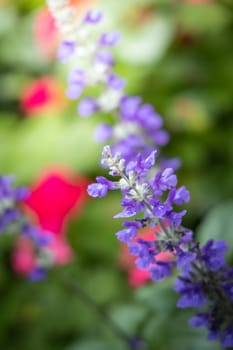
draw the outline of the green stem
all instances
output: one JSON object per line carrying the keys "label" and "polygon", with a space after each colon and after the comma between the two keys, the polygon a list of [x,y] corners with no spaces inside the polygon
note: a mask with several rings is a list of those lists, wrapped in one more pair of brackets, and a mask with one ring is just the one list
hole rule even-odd
{"label": "green stem", "polygon": [[68,276],[63,274],[61,277],[62,279],[63,284],[76,294],[83,302],[96,312],[96,313],[112,331],[112,332],[126,343],[129,349],[133,350],[138,349],[142,348],[141,347],[140,345],[138,346],[134,344],[134,337],[131,337],[113,321],[105,311],[84,291],[74,279],[72,279]]}

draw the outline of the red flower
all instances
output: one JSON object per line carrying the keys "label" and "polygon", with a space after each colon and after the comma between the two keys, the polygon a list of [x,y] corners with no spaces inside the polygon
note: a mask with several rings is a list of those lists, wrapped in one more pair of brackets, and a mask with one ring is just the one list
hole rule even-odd
{"label": "red flower", "polygon": [[13,251],[11,262],[12,260],[12,266],[15,271],[20,275],[26,276],[30,274],[36,267],[36,256],[34,248],[32,243],[28,238],[24,237],[20,237],[18,241],[17,242],[14,252]]}
{"label": "red flower", "polygon": [[[50,232],[52,239],[46,248],[52,255],[55,265],[63,265],[68,263],[72,258],[73,254],[70,246],[65,237],[66,230],[66,226],[72,214],[80,214],[83,204],[87,198],[86,190],[89,182],[86,178],[79,177],[75,177],[67,171],[61,169],[52,171],[44,175],[32,186],[32,190],[30,195],[25,201],[26,209],[34,213],[41,228],[42,235],[43,231]],[[12,257],[12,263],[14,270],[20,274],[27,275],[35,269],[36,265],[36,256],[34,248],[31,241],[27,238],[20,238]]]}
{"label": "red flower", "polygon": [[26,206],[35,214],[42,229],[50,231],[57,236],[61,236],[65,229],[65,225],[73,212],[81,209],[84,202],[87,197],[86,190],[89,181],[85,178],[80,177],[76,178],[66,170],[54,170],[44,175],[39,179],[36,182],[32,187],[31,194],[25,201]]}
{"label": "red flower", "polygon": [[30,83],[24,87],[21,97],[21,109],[25,114],[30,116],[43,113],[62,110],[65,104],[65,98],[63,90],[59,82],[55,79],[51,77],[42,77]]}
{"label": "red flower", "polygon": [[[142,286],[147,283],[151,280],[149,271],[148,270],[144,270],[138,269],[135,265],[135,263],[136,257],[130,255],[127,245],[123,244],[122,244],[119,258],[119,262],[122,267],[128,272],[128,282],[130,286],[134,287],[138,287]],[[139,235],[140,235],[140,239],[141,238],[148,241],[152,241],[156,239],[155,233],[156,233],[160,232],[160,228],[158,225],[158,227],[151,229],[142,230]],[[156,260],[161,261],[171,261],[173,258],[172,254],[168,252],[161,252],[156,256]]]}

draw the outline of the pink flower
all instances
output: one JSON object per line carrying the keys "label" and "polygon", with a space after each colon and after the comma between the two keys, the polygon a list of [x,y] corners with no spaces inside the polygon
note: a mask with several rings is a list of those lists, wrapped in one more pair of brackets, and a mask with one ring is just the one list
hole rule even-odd
{"label": "pink flower", "polygon": [[[151,280],[149,271],[148,270],[144,270],[138,269],[135,265],[135,263],[136,257],[130,255],[127,245],[123,244],[122,243],[119,258],[119,262],[122,267],[128,272],[128,281],[129,285],[136,288],[144,285],[150,281]],[[156,232],[160,232],[160,228],[158,225],[158,227],[151,229],[142,230],[139,236],[144,239],[148,241],[152,241],[156,239],[156,235],[155,234]],[[161,252],[155,257],[159,261],[170,261],[173,259],[173,255],[171,253],[167,252]]]}
{"label": "pink flower", "polygon": [[[85,177],[74,177],[68,170],[57,169],[46,173],[39,178],[32,187],[31,193],[25,201],[26,210],[33,213],[41,229],[41,234],[50,232],[51,238],[51,242],[49,242],[45,249],[49,251],[52,255],[55,265],[63,265],[69,263],[73,256],[72,250],[66,239],[66,229],[68,222],[73,215],[80,215],[84,203],[88,198],[86,190],[89,182]],[[26,238],[20,238],[12,257],[12,264],[15,271],[20,274],[27,275],[35,269],[36,265],[36,254],[32,242]]]}
{"label": "pink flower", "polygon": [[55,26],[54,20],[47,8],[48,7],[43,7],[37,14],[34,25],[34,32],[36,45],[38,49],[38,50],[42,57],[48,60],[51,60],[55,58],[56,54],[56,49],[58,45],[59,41],[59,37],[58,32]]}
{"label": "pink flower", "polygon": [[38,79],[37,79],[26,85],[23,89],[20,99],[21,108],[25,115],[31,116],[43,113],[50,113],[54,111],[57,112],[64,108],[65,104],[65,98],[63,90],[59,82],[55,78],[49,77],[43,77]]}
{"label": "pink flower", "polygon": [[20,275],[25,276],[29,275],[35,268],[36,266],[36,257],[33,245],[31,241],[28,238],[24,237],[20,237],[18,241],[17,242],[14,252],[13,251],[11,262],[12,260],[12,266],[15,271]]}

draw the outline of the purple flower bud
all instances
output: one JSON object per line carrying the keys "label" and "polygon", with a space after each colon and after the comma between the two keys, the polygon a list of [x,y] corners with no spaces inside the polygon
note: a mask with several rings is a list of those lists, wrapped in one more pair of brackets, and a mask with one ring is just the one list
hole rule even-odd
{"label": "purple flower bud", "polygon": [[81,117],[88,117],[90,116],[97,111],[98,107],[97,103],[93,98],[87,97],[80,102],[78,106],[78,112]]}
{"label": "purple flower bud", "polygon": [[104,33],[101,37],[99,42],[101,46],[109,46],[111,47],[117,45],[120,40],[121,35],[120,34],[119,32],[112,32],[108,33]]}
{"label": "purple flower bud", "polygon": [[123,79],[112,73],[108,78],[108,84],[109,88],[113,89],[114,90],[120,90],[124,88],[126,81],[125,83],[125,79]]}
{"label": "purple flower bud", "polygon": [[63,63],[64,63],[68,62],[70,58],[71,58],[75,51],[76,46],[74,42],[64,41],[60,46],[58,50],[57,56],[59,60]]}
{"label": "purple flower bud", "polygon": [[86,72],[84,70],[80,69],[74,69],[69,73],[68,80],[69,84],[76,84],[85,85],[86,81]]}
{"label": "purple flower bud", "polygon": [[157,262],[155,266],[151,268],[150,269],[151,277],[153,281],[160,281],[171,275],[172,269],[172,263],[162,262]]}
{"label": "purple flower bud", "polygon": [[225,266],[224,254],[225,254],[228,249],[228,247],[225,241],[221,240],[218,241],[210,240],[202,247],[201,253],[202,251],[202,259],[205,263],[207,268],[211,270],[212,271],[217,271],[223,267]]}
{"label": "purple flower bud", "polygon": [[72,84],[70,85],[69,85],[66,91],[66,95],[72,100],[74,100],[78,98],[82,94],[84,87],[83,85],[79,84]]}
{"label": "purple flower bud", "polygon": [[87,13],[85,18],[84,21],[91,24],[95,24],[99,23],[102,19],[103,17],[103,13],[100,11],[99,11],[92,10]]}
{"label": "purple flower bud", "polygon": [[113,66],[115,62],[113,57],[111,53],[107,51],[100,51],[96,54],[95,61],[98,63],[100,63],[105,65],[109,67],[112,67]]}
{"label": "purple flower bud", "polygon": [[113,130],[111,125],[107,124],[101,124],[95,129],[94,136],[95,140],[99,142],[107,142],[112,136]]}
{"label": "purple flower bud", "polygon": [[120,231],[117,232],[116,235],[119,241],[120,240],[121,242],[130,243],[133,238],[136,237],[137,233],[137,230],[135,228],[131,227],[131,228],[124,229]]}
{"label": "purple flower bud", "polygon": [[172,203],[175,203],[177,205],[181,205],[185,203],[189,202],[190,198],[190,194],[189,191],[186,190],[185,186],[183,186],[177,189],[172,190],[169,194],[168,200]]}
{"label": "purple flower bud", "polygon": [[199,286],[195,286],[195,285],[191,288],[186,290],[186,294],[185,292],[178,301],[177,303],[177,307],[181,308],[185,308],[190,307],[197,308],[202,307],[206,305],[206,298],[204,293]]}
{"label": "purple flower bud", "polygon": [[189,323],[192,327],[197,328],[208,327],[209,325],[209,319],[210,315],[207,313],[197,313],[196,315],[189,320]]}
{"label": "purple flower bud", "polygon": [[90,196],[95,198],[97,197],[101,198],[106,196],[108,192],[108,186],[104,184],[98,183],[94,183],[89,185],[87,191]]}
{"label": "purple flower bud", "polygon": [[150,132],[149,134],[151,138],[157,145],[161,146],[165,146],[169,141],[170,137],[167,131],[163,130],[157,130],[152,133]]}
{"label": "purple flower bud", "polygon": [[28,277],[29,281],[33,282],[37,282],[43,280],[46,276],[45,270],[41,268],[35,268],[30,274]]}
{"label": "purple flower bud", "polygon": [[130,97],[128,96],[124,96],[121,101],[120,106],[121,111],[121,115],[124,120],[134,120],[139,106],[141,101],[141,98],[137,96]]}
{"label": "purple flower bud", "polygon": [[233,347],[233,330],[232,326],[228,326],[224,332],[221,343],[223,347]]}

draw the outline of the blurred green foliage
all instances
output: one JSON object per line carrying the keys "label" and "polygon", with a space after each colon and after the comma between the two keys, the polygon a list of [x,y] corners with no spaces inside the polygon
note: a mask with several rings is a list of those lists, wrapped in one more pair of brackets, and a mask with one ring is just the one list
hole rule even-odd
{"label": "blurred green foliage", "polygon": [[[209,238],[224,238],[233,247],[232,222],[232,203],[228,201],[233,197],[233,129],[232,125],[233,99],[233,2],[225,0],[199,5],[189,4],[184,1],[128,0],[122,1],[104,0],[99,4],[104,9],[110,27],[119,27],[124,36],[117,52],[119,73],[129,79],[128,92],[142,95],[146,101],[152,103],[165,120],[165,125],[171,134],[171,142],[164,151],[168,156],[179,156],[184,164],[179,172],[180,184],[184,184],[191,190],[191,199],[185,224],[195,230],[200,223],[198,234],[202,242]],[[0,237],[0,292],[1,296],[0,335],[0,348],[7,350],[84,350],[127,349],[122,341],[117,338],[91,307],[87,305],[64,284],[62,273],[69,274],[126,332],[146,339],[150,349],[219,350],[218,344],[205,342],[206,334],[188,327],[187,320],[191,313],[177,310],[175,306],[177,297],[171,289],[172,279],[160,284],[150,284],[135,291],[128,286],[127,278],[118,265],[119,246],[114,234],[121,224],[111,218],[119,209],[119,196],[113,195],[105,199],[87,202],[83,210],[83,215],[69,224],[69,239],[78,256],[71,265],[51,273],[46,281],[36,284],[31,284],[15,276],[10,267],[10,254],[13,244],[12,237]],[[65,110],[59,110],[27,118],[20,107],[21,92],[24,86],[39,77],[50,75],[58,77],[65,89],[66,69],[54,60],[46,60],[41,57],[35,44],[34,21],[44,1],[4,0],[0,12],[0,160],[2,173],[15,173],[20,183],[31,184],[40,172],[49,167],[64,165],[78,173],[91,178],[100,172],[98,162],[101,147],[92,140],[92,133],[101,116],[91,120],[80,120],[76,115],[76,103],[67,103]],[[231,246],[229,260],[233,256]]]}

